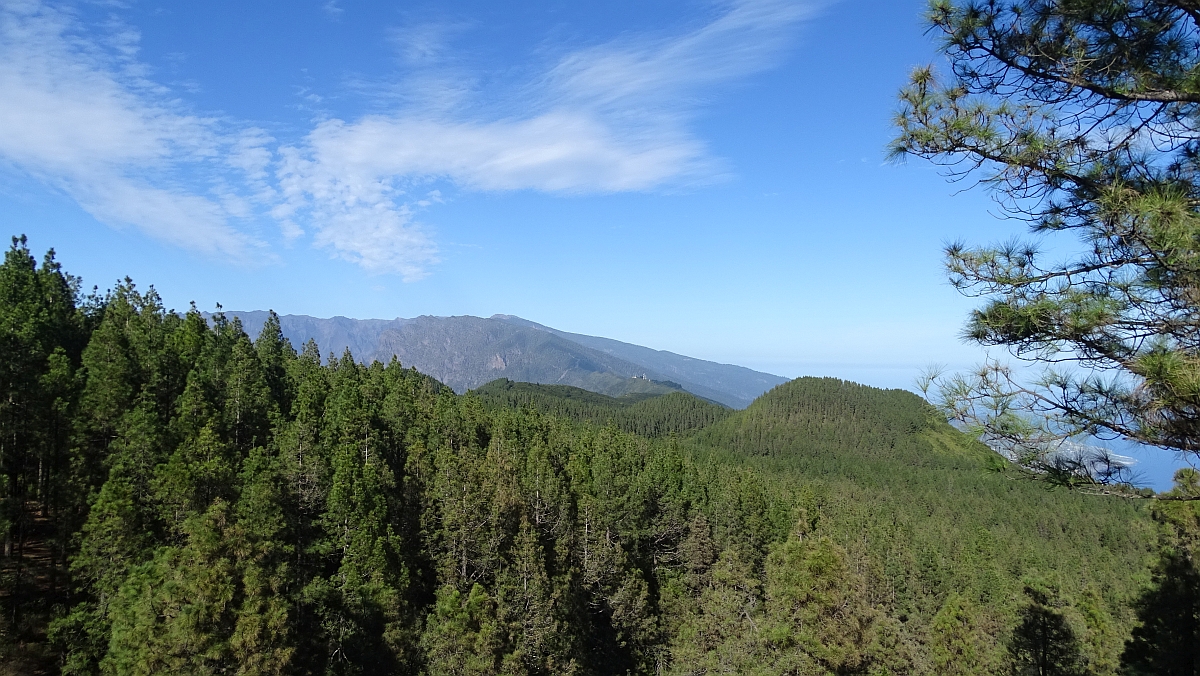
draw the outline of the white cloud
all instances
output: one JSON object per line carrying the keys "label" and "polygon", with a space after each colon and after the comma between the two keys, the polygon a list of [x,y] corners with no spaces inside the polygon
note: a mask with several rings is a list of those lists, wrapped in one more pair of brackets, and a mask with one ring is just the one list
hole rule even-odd
{"label": "white cloud", "polygon": [[[419,278],[439,259],[434,240],[416,219],[417,212],[443,200],[429,183],[445,180],[465,190],[502,191],[531,190],[562,194],[644,191],[705,183],[721,177],[722,164],[689,129],[707,87],[768,67],[789,41],[790,27],[810,13],[810,4],[780,0],[737,0],[717,6],[711,19],[675,35],[628,35],[613,41],[567,52],[518,85],[483,96],[477,83],[498,81],[489,73],[470,71],[449,47],[452,38],[467,36],[469,25],[443,24],[396,30],[391,37],[410,76],[397,85],[361,85],[376,111],[350,120],[320,118],[299,142],[282,146],[261,128],[189,114],[138,60],[139,34],[116,21],[90,31],[72,14],[34,0],[0,0],[0,160],[69,194],[99,220],[118,227],[131,226],[167,242],[221,258],[244,259],[263,255],[264,245],[237,226],[265,211],[278,222],[286,243],[310,235],[314,244],[369,270]],[[335,17],[342,10],[333,0],[323,6]]]}
{"label": "white cloud", "polygon": [[354,173],[353,159],[340,163],[345,173],[336,177],[325,172],[338,170],[329,160],[320,171],[314,169],[315,161],[304,156],[293,148],[283,148],[281,152],[280,189],[286,200],[271,212],[281,224],[285,237],[295,239],[304,233],[295,220],[302,212],[313,225],[315,244],[332,248],[337,256],[358,264],[370,271],[400,273],[408,282],[425,276],[428,266],[437,262],[436,248],[432,241],[414,221],[412,207],[397,200],[403,193],[389,181]]}
{"label": "white cloud", "polygon": [[192,171],[211,161],[225,142],[213,129],[215,122],[179,112],[163,100],[163,92],[143,78],[144,70],[135,60],[137,35],[127,28],[117,27],[109,33],[107,50],[81,37],[73,16],[37,2],[13,1],[0,3],[0,111],[0,158],[71,195],[96,218],[115,226],[134,226],[157,238],[215,256],[242,259],[259,245],[229,224],[229,215],[219,202],[167,181],[185,164]]}
{"label": "white cloud", "polygon": [[334,18],[338,18],[344,13],[344,9],[339,4],[336,0],[328,0],[322,5],[322,9],[329,15]]}
{"label": "white cloud", "polygon": [[677,122],[698,104],[694,96],[703,87],[745,75],[768,67],[789,42],[791,26],[814,13],[816,6],[812,3],[783,0],[744,0],[731,4],[715,19],[691,32],[671,38],[644,39],[634,36],[567,55],[547,75],[545,81],[552,96],[559,98],[563,104],[585,108],[626,123],[637,120]]}
{"label": "white cloud", "polygon": [[[435,63],[447,30],[435,25],[430,36],[412,30],[395,35],[403,57],[409,63],[433,62],[431,70],[414,74],[409,84],[429,103],[410,105],[390,114],[370,114],[350,122],[339,119],[321,120],[300,145],[286,148],[279,176],[287,206],[277,213],[290,217],[308,211],[319,242],[332,247],[340,254],[377,270],[397,265],[407,272],[421,269],[437,255],[430,242],[413,223],[408,187],[432,179],[446,179],[465,189],[493,191],[530,190],[567,194],[641,191],[708,181],[718,177],[721,165],[689,131],[688,124],[704,87],[767,67],[787,43],[791,25],[812,13],[812,4],[774,0],[744,0],[728,5],[710,22],[675,37],[629,37],[567,54],[540,76],[486,106],[463,102],[469,87],[448,79]],[[381,257],[366,248],[388,240],[392,236],[400,244]]]}
{"label": "white cloud", "polygon": [[317,199],[359,200],[374,204],[396,193],[395,180],[445,176],[467,188],[498,191],[532,189],[550,192],[612,192],[649,189],[677,177],[707,168],[701,144],[680,134],[651,138],[623,136],[587,112],[559,109],[529,119],[486,122],[450,122],[442,120],[371,115],[351,124],[336,119],[321,123],[308,135],[304,155],[311,159],[298,168],[286,167],[284,175]]}

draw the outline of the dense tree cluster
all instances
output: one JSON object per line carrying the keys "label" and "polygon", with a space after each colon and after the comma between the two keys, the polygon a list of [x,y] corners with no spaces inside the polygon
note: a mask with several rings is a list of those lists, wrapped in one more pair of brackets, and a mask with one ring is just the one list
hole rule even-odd
{"label": "dense tree cluster", "polygon": [[1029,662],[1030,648],[1048,642],[1074,667],[1109,675],[1125,662],[1154,665],[1182,629],[1153,615],[1157,598],[1195,579],[1181,576],[1178,552],[1190,543],[1185,516],[1160,514],[1162,562],[1147,568],[1156,528],[1139,505],[1045,489],[986,470],[996,457],[949,426],[915,395],[827,379],[801,379],[780,387],[739,413],[679,394],[619,400],[565,388],[500,383],[463,396],[410,368],[292,348],[273,318],[253,340],[235,320],[165,310],[153,290],[142,292],[127,280],[102,298],[82,299],[78,284],[49,258],[39,267],[19,240],[0,269],[5,355],[0,498],[6,510],[0,650],[17,674],[43,664],[70,674],[231,673],[626,674],[760,673],[765,674],[1001,673]]}
{"label": "dense tree cluster", "polygon": [[570,386],[522,383],[499,378],[471,392],[490,408],[530,408],[540,413],[602,426],[612,424],[619,429],[646,437],[659,437],[682,433],[701,428],[721,420],[733,413],[729,408],[682,392],[659,394],[635,393],[617,397],[611,397]]}
{"label": "dense tree cluster", "polygon": [[1159,527],[1159,549],[1152,570],[1152,584],[1145,589],[1135,604],[1139,621],[1123,654],[1128,673],[1138,676],[1191,676],[1200,673],[1200,571],[1197,566],[1200,555],[1200,503],[1193,500],[1200,492],[1200,473],[1190,467],[1176,471],[1175,488],[1164,497],[1185,499],[1168,499],[1155,504],[1153,516]]}
{"label": "dense tree cluster", "polygon": [[898,390],[887,391],[828,378],[802,378],[774,389],[741,413],[702,430],[685,441],[695,457],[752,469],[801,514],[798,525],[841,546],[852,570],[862,571],[869,605],[894,622],[896,650],[912,657],[917,673],[959,674],[1004,673],[1012,667],[1013,638],[1030,606],[1027,589],[1036,589],[1077,639],[1080,664],[1092,673],[1115,674],[1129,628],[1137,622],[1129,603],[1146,578],[1130,578],[1131,571],[1146,571],[1144,556],[1155,536],[1142,506],[1127,500],[1099,500],[1014,479],[1000,456],[945,424],[918,395]]}

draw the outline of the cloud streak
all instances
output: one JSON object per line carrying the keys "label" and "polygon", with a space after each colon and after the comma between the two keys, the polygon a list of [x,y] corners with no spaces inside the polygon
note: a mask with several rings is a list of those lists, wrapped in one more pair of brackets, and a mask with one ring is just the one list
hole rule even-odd
{"label": "cloud streak", "polygon": [[230,225],[228,210],[211,197],[179,186],[179,173],[186,164],[193,172],[211,163],[227,142],[214,130],[215,122],[180,112],[165,99],[165,92],[145,79],[135,59],[137,35],[128,30],[116,31],[106,49],[80,36],[80,28],[72,15],[34,2],[11,1],[0,3],[0,111],[0,159],[67,193],[99,220],[118,227],[133,226],[156,238],[216,257],[246,259],[260,244]]}
{"label": "cloud streak", "polygon": [[692,31],[673,37],[645,38],[634,36],[568,54],[545,77],[549,95],[560,104],[587,109],[616,123],[633,124],[677,124],[687,117],[698,104],[697,96],[705,88],[768,68],[790,42],[792,26],[816,12],[816,6],[810,3],[781,0],[744,0],[727,4],[724,12]]}
{"label": "cloud streak", "polygon": [[[720,177],[721,165],[687,127],[705,88],[767,68],[789,41],[792,26],[815,11],[810,4],[769,0],[744,0],[726,5],[714,19],[684,34],[667,37],[633,36],[565,54],[547,70],[489,106],[462,104],[464,87],[419,73],[413,79],[442,85],[422,95],[435,103],[351,120],[331,119],[320,122],[300,144],[286,148],[279,175],[290,214],[311,212],[319,241],[370,268],[396,266],[413,276],[436,256],[430,243],[413,223],[407,187],[424,181],[443,179],[469,190],[500,191],[529,190],[566,194],[628,192],[707,182]],[[376,258],[364,245],[389,241],[370,232],[372,219],[378,219],[379,230],[398,235],[390,252]],[[409,32],[401,53],[412,62],[414,52],[429,62],[430,43]],[[475,113],[461,116],[443,100],[450,100]]]}
{"label": "cloud streak", "polygon": [[[708,20],[673,35],[635,35],[562,53],[524,81],[484,97],[474,84],[487,74],[444,67],[437,56],[448,36],[469,33],[468,28],[439,26],[428,35],[409,28],[394,31],[398,55],[411,70],[402,85],[373,91],[374,113],[346,119],[319,118],[299,140],[282,145],[252,126],[190,114],[152,79],[137,58],[138,34],[121,26],[107,29],[105,42],[90,38],[74,15],[32,0],[0,0],[0,147],[0,159],[66,193],[100,221],[119,227],[131,226],[164,241],[222,259],[245,260],[262,256],[266,246],[238,225],[265,213],[277,221],[286,242],[310,235],[313,244],[371,271],[419,279],[439,260],[436,243],[416,217],[431,201],[424,198],[439,181],[472,191],[536,191],[564,195],[648,191],[703,184],[721,178],[724,168],[689,127],[710,88],[769,67],[791,40],[792,27],[812,13],[812,5],[781,0],[737,0],[716,6]],[[342,11],[333,1],[325,6],[333,15]]]}

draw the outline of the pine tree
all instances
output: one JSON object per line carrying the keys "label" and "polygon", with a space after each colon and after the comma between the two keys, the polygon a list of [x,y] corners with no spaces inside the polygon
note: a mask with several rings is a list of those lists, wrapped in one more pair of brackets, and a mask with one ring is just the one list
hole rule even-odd
{"label": "pine tree", "polygon": [[770,641],[778,663],[786,669],[811,670],[814,664],[833,673],[849,672],[861,669],[870,663],[868,648],[874,637],[876,611],[867,604],[861,577],[852,570],[842,549],[824,537],[803,537],[795,535],[773,549],[766,561],[766,613],[770,626]]}
{"label": "pine tree", "polygon": [[421,639],[421,645],[428,661],[428,673],[452,676],[487,676],[500,673],[502,630],[495,617],[494,603],[481,585],[475,583],[465,595],[449,584],[439,588],[436,601]]}
{"label": "pine tree", "polygon": [[968,676],[985,672],[985,657],[980,645],[981,641],[976,610],[967,598],[951,593],[931,622],[931,657],[935,673],[941,676]]}
{"label": "pine tree", "polygon": [[290,412],[294,393],[293,383],[289,378],[289,368],[297,357],[296,350],[288,339],[283,335],[279,319],[274,311],[270,311],[268,318],[254,342],[254,347],[270,397],[275,415],[285,415]]}
{"label": "pine tree", "polygon": [[289,493],[287,480],[276,452],[261,447],[253,450],[245,460],[239,477],[240,493],[235,509],[237,524],[231,547],[241,588],[230,644],[233,659],[239,666],[239,674],[263,676],[293,673],[293,659],[299,639],[294,628],[296,597],[300,584],[293,561],[296,552],[295,539],[288,522]]}
{"label": "pine tree", "polygon": [[71,612],[51,624],[50,636],[58,649],[67,674],[94,674],[106,651],[111,628],[110,608],[130,572],[149,558],[163,531],[152,497],[155,466],[164,458],[167,432],[150,398],[145,398],[124,416],[120,435],[108,445],[108,477],[95,496],[81,533],[80,547],[71,564],[80,597]]}
{"label": "pine tree", "polygon": [[[983,302],[971,315],[964,335],[982,345],[1001,347],[1039,372],[991,361],[973,373],[932,378],[929,383],[947,414],[972,426],[1033,476],[1072,486],[1128,481],[1127,468],[1100,452],[1060,453],[1061,442],[1080,435],[1101,435],[1191,454],[1200,449],[1200,430],[1194,408],[1200,399],[1195,287],[1200,276],[1197,242],[1200,153],[1194,125],[1200,117],[1200,42],[1195,4],[1176,0],[936,0],[927,13],[928,28],[939,35],[950,73],[939,76],[931,66],[917,69],[902,94],[893,154],[918,156],[952,167],[950,174],[992,187],[1004,212],[1028,223],[1035,239],[974,248],[956,242],[946,249],[946,269],[955,288]],[[1059,234],[1076,238],[1073,255],[1051,250],[1044,240],[1059,241]]]}
{"label": "pine tree", "polygon": [[[77,307],[79,280],[63,273],[51,249],[38,267],[24,236],[15,238],[0,267],[0,379],[0,532],[3,538],[3,557],[19,556],[31,523],[26,503],[34,503],[42,513],[61,520],[62,511],[71,509],[69,488],[69,442],[73,409],[78,392],[74,376],[86,338],[88,320]],[[68,517],[57,540],[60,551],[73,524]]]}
{"label": "pine tree", "polygon": [[[1128,673],[1137,675],[1194,676],[1200,673],[1200,573],[1195,560],[1200,551],[1200,504],[1187,500],[1157,504],[1153,514],[1160,527],[1158,559],[1152,569],[1152,585],[1143,592],[1134,605],[1140,624],[1134,629],[1121,656],[1121,664]],[[1171,497],[1191,498],[1200,493],[1200,473],[1191,468],[1177,470]]]}
{"label": "pine tree", "polygon": [[333,365],[332,385],[326,409],[326,429],[332,473],[325,511],[320,520],[325,536],[319,547],[333,571],[331,575],[313,580],[304,593],[318,609],[334,670],[346,673],[390,673],[415,660],[411,652],[415,635],[403,603],[409,579],[400,554],[402,545],[396,531],[394,492],[396,474],[387,464],[373,413],[380,393],[371,389],[363,370],[348,353]]}
{"label": "pine tree", "polygon": [[509,650],[504,659],[507,664],[502,668],[505,673],[553,674],[572,674],[576,667],[568,650],[572,647],[568,628],[560,622],[553,586],[547,572],[545,556],[536,531],[527,519],[523,518],[512,545],[507,565],[498,574],[495,586],[496,613],[498,622],[507,629]]}
{"label": "pine tree", "polygon": [[131,569],[113,600],[109,614],[112,628],[108,650],[100,665],[103,673],[146,675],[165,673],[219,673],[235,663],[229,640],[233,630],[235,602],[238,593],[237,572],[229,547],[230,511],[228,503],[218,499],[202,513],[191,517],[183,527],[186,545],[158,547],[153,559]]}
{"label": "pine tree", "polygon": [[1079,641],[1074,631],[1054,602],[1051,592],[1032,586],[1026,586],[1025,593],[1028,600],[1020,615],[1020,622],[1013,632],[1009,644],[1010,663],[1014,674],[1033,676],[1072,676],[1083,673]]}
{"label": "pine tree", "polygon": [[770,662],[770,656],[764,652],[761,583],[733,549],[723,551],[708,571],[704,585],[674,637],[670,648],[671,662],[669,673],[678,674],[713,673],[752,673]]}

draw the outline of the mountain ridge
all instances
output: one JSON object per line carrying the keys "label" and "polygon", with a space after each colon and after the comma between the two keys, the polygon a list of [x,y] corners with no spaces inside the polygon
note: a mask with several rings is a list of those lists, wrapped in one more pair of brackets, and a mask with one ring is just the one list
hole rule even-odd
{"label": "mountain ridge", "polygon": [[[566,332],[511,315],[494,315],[488,319],[467,315],[444,317],[424,315],[413,318],[380,319],[318,318],[305,315],[280,315],[282,333],[297,346],[314,339],[323,354],[340,354],[348,348],[358,361],[389,361],[394,357],[462,393],[499,378],[532,383],[568,385],[615,397],[634,392],[663,394],[680,389],[738,410],[749,405],[758,395],[789,379],[739,366],[702,360],[607,338]],[[267,319],[269,311],[224,311],[225,317],[237,317],[249,335],[256,336]]]}
{"label": "mountain ridge", "polygon": [[788,379],[736,365],[704,360],[664,350],[658,350],[613,339],[561,331],[512,315],[494,315],[490,318],[549,332],[588,347],[643,365],[685,385],[683,389],[708,399],[721,400],[711,395],[721,392],[727,392],[745,401],[745,405],[734,408],[743,408],[759,396]]}

